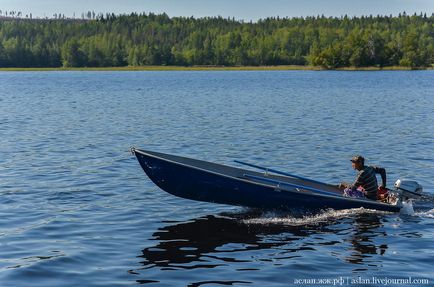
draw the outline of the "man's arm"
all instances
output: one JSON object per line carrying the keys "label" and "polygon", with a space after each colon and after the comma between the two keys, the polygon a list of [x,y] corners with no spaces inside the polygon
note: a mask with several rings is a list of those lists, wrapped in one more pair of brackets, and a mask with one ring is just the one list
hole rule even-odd
{"label": "man's arm", "polygon": [[363,171],[361,171],[358,175],[354,182],[349,188],[353,190],[356,190],[359,186],[363,184],[362,179],[363,175]]}
{"label": "man's arm", "polygon": [[382,187],[386,187],[386,170],[384,168],[378,167],[373,167],[375,172],[376,172],[376,173],[381,175],[382,183]]}

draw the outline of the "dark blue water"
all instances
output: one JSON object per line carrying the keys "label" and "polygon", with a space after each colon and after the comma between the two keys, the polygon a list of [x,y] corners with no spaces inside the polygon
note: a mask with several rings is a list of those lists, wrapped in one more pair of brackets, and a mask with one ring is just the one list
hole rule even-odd
{"label": "dark blue water", "polygon": [[[359,72],[255,71],[251,72],[58,72],[0,73],[0,286],[117,286],[143,284],[151,286],[299,286],[302,279],[344,279],[343,285],[351,285],[352,280],[371,278],[423,278],[426,286],[434,284],[434,154],[434,71],[392,72]],[[414,178],[425,187],[425,197],[414,205],[414,213],[390,214],[366,210],[325,211],[318,214],[301,216],[189,201],[166,194],[150,182],[129,150],[130,146],[182,155],[232,165],[234,159],[245,160],[333,183],[355,178],[348,159],[355,154],[363,154],[369,163],[386,167],[390,187],[397,178]],[[358,286],[379,286],[365,282]]]}

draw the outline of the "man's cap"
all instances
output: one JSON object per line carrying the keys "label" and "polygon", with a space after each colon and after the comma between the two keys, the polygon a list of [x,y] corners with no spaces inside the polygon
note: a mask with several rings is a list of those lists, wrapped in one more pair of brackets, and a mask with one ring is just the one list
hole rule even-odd
{"label": "man's cap", "polygon": [[365,160],[363,156],[359,155],[355,155],[357,156],[353,156],[351,159],[351,162],[364,162],[364,160]]}

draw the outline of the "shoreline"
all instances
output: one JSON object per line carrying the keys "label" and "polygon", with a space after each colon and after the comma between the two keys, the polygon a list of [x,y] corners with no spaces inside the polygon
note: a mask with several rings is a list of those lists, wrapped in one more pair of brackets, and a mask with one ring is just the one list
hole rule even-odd
{"label": "shoreline", "polygon": [[400,66],[378,67],[344,67],[333,69],[327,69],[323,67],[313,66],[289,65],[281,65],[277,66],[143,66],[107,67],[91,67],[69,68],[57,67],[59,68],[0,68],[0,72],[16,72],[23,71],[21,72],[34,71],[271,71],[294,70],[319,71],[402,71],[425,70],[433,70],[434,67],[415,67],[415,68]]}

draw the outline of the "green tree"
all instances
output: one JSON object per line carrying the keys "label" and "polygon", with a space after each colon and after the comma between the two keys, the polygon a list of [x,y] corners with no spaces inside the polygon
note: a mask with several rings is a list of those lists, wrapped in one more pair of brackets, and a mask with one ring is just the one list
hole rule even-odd
{"label": "green tree", "polygon": [[140,14],[120,15],[108,14],[104,16],[90,12],[89,20],[66,21],[62,19],[36,20],[0,20],[0,65],[20,67],[92,66],[183,65],[279,65],[287,64],[309,65],[318,65],[332,69],[347,66],[377,66],[404,65],[412,67],[432,66],[434,59],[434,18],[423,15],[409,16],[403,13],[398,17],[381,16],[373,17],[342,17],[268,18],[253,22],[244,22],[220,17],[196,18],[190,17],[169,17],[165,14]]}
{"label": "green tree", "polygon": [[7,57],[6,52],[1,42],[0,43],[0,67],[7,67],[8,65]]}
{"label": "green tree", "polygon": [[66,41],[62,47],[61,53],[62,59],[62,63],[64,67],[80,67],[84,65],[86,59],[84,54],[80,48],[80,44],[79,43],[76,39],[74,39]]}

